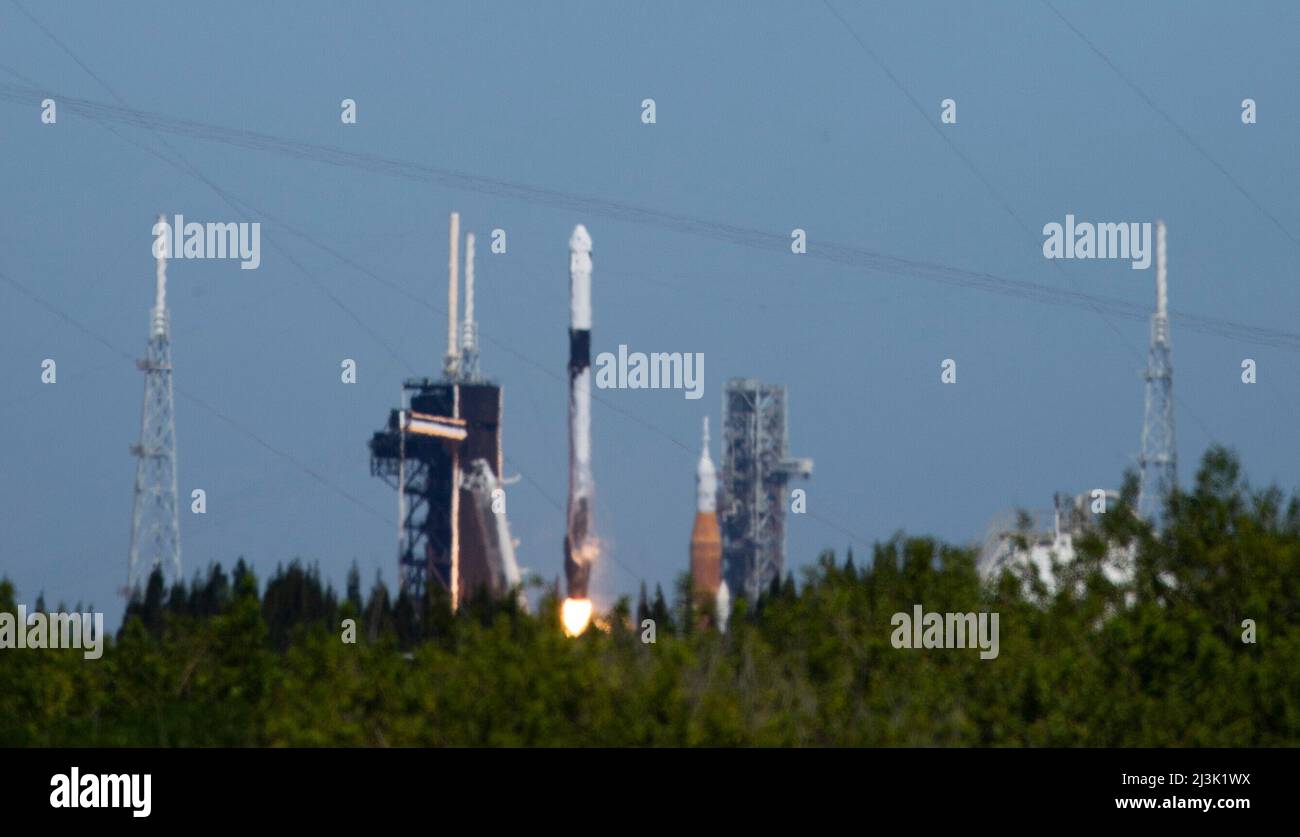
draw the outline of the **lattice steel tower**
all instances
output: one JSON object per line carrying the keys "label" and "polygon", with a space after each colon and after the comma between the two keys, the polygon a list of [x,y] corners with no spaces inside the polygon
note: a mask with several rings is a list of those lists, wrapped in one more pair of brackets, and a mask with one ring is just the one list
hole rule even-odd
{"label": "lattice steel tower", "polygon": [[753,602],[783,573],[786,496],[786,485],[791,476],[809,477],[813,467],[812,460],[788,458],[787,394],[784,386],[761,383],[753,378],[728,380],[723,393],[723,440],[722,497],[723,573],[733,595],[743,595]]}
{"label": "lattice steel tower", "polygon": [[1164,501],[1177,486],[1177,462],[1172,384],[1172,369],[1167,310],[1166,237],[1164,221],[1156,221],[1156,272],[1157,306],[1151,321],[1149,360],[1145,376],[1145,405],[1140,460],[1141,476],[1138,508],[1140,516],[1160,525]]}
{"label": "lattice steel tower", "polygon": [[[182,579],[177,498],[176,454],[171,353],[169,331],[169,314],[166,304],[166,261],[171,236],[169,227],[155,241],[156,273],[156,296],[150,319],[150,332],[146,358],[136,362],[145,375],[140,438],[130,451],[138,458],[134,494],[127,588],[128,595],[141,588],[155,567],[161,567],[168,585]],[[159,224],[167,223],[160,215]]]}

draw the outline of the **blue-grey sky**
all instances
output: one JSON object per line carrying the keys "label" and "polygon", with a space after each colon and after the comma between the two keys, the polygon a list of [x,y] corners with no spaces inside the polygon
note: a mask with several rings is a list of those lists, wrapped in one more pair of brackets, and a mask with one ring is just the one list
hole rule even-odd
{"label": "blue-grey sky", "polygon": [[[445,342],[446,221],[453,208],[481,240],[477,270],[484,368],[505,386],[507,473],[529,477],[509,490],[509,512],[523,566],[548,578],[560,575],[566,467],[567,240],[574,223],[586,223],[594,240],[594,349],[703,352],[706,397],[687,401],[679,391],[602,390],[593,418],[597,529],[617,561],[602,573],[603,598],[670,579],[686,567],[700,418],[719,415],[722,382],[746,375],[789,385],[792,454],[816,459],[806,515],[788,516],[788,567],[808,565],[818,552],[910,531],[973,542],[1001,509],[1049,506],[1052,492],[1116,485],[1139,451],[1147,323],[879,270],[869,270],[588,213],[175,135],[165,137],[205,177],[259,212],[237,213],[202,182],[159,159],[167,147],[147,129],[116,123],[114,133],[71,111],[45,126],[38,100],[0,100],[0,270],[115,347],[143,356],[153,284],[150,226],[159,211],[202,221],[261,221],[261,268],[216,261],[173,261],[168,274],[176,384],[215,410],[176,398],[185,574],[245,555],[263,576],[298,555],[340,585],[350,562],[394,580],[394,492],[368,472],[367,437],[384,422],[404,376],[437,371]],[[829,243],[1150,305],[1155,274],[1114,261],[1048,263],[1039,230],[1052,220],[1167,221],[1172,308],[1271,329],[1295,329],[1297,244],[1300,8],[1288,3],[1057,3],[1055,7],[1149,97],[1145,102],[1043,2],[834,4],[936,124],[943,98],[957,101],[957,124],[941,127],[978,177],[823,3],[408,3],[38,4],[22,5],[132,108],[770,232],[806,229],[810,254]],[[125,576],[142,377],[133,364],[7,284],[0,284],[0,563],[23,598],[92,602],[116,617]],[[1179,328],[1172,334],[1183,484],[1211,440],[1236,447],[1253,482],[1298,485],[1296,351]],[[13,5],[0,2],[0,82],[116,105],[113,95]],[[365,265],[382,283],[293,234],[262,211]],[[508,253],[490,256],[485,239],[496,226],[508,231]],[[358,125],[340,124],[340,99],[357,100]],[[207,515],[188,513],[191,489],[207,491]],[[340,384],[341,359],[357,360],[359,383]],[[942,359],[958,361],[958,384],[940,384]],[[1259,383],[1240,383],[1241,359],[1256,359]],[[40,362],[57,359],[58,384],[40,383]],[[1258,101],[1258,124],[1241,123],[1244,97]],[[642,99],[656,99],[656,125],[640,122]]]}

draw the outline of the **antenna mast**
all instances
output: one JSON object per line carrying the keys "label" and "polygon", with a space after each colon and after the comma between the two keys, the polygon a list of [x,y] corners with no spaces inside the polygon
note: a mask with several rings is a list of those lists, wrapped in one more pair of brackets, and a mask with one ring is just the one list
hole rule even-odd
{"label": "antenna mast", "polygon": [[474,287],[475,235],[469,232],[466,236],[465,269],[465,312],[461,338],[460,361],[460,376],[462,380],[470,382],[478,381],[480,376],[479,363],[479,354],[477,342],[477,329],[474,310]]}
{"label": "antenna mast", "polygon": [[450,216],[449,245],[448,323],[447,350],[444,360],[444,373],[448,380],[455,380],[458,374],[459,362],[457,334],[459,238],[459,214],[453,211]]}
{"label": "antenna mast", "polygon": [[181,568],[176,469],[176,450],[169,317],[166,301],[166,267],[171,238],[171,229],[161,214],[154,230],[162,246],[155,245],[156,269],[155,304],[151,312],[147,357],[136,364],[146,374],[139,441],[129,449],[138,459],[133,501],[132,526],[128,565],[127,596],[141,589],[155,567],[161,567],[168,585],[181,580]]}
{"label": "antenna mast", "polygon": [[1140,461],[1141,476],[1138,509],[1140,516],[1160,526],[1164,501],[1177,486],[1177,463],[1172,385],[1172,368],[1167,309],[1166,230],[1163,221],[1156,221],[1156,310],[1151,319],[1149,361],[1145,376],[1145,402]]}

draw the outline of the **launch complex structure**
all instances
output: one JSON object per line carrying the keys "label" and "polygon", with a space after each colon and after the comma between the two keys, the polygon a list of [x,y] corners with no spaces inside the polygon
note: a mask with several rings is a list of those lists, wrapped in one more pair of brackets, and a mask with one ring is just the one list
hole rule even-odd
{"label": "launch complex structure", "polygon": [[436,586],[448,592],[453,611],[474,595],[485,594],[497,599],[520,586],[521,578],[504,508],[502,436],[503,396],[502,387],[481,375],[478,363],[477,325],[474,319],[474,235],[466,236],[466,297],[464,322],[458,322],[459,214],[450,214],[447,346],[441,379],[411,378],[402,383],[401,407],[391,410],[385,428],[374,433],[369,442],[371,473],[395,486],[398,496],[398,566],[400,590],[421,601]]}
{"label": "launch complex structure", "polygon": [[769,384],[750,378],[728,380],[723,395],[721,516],[723,573],[732,595],[740,595],[755,603],[782,574],[784,564],[786,487],[791,477],[810,478],[813,468],[813,460],[788,456],[787,390],[783,385]]}
{"label": "launch complex structure", "polygon": [[[403,382],[400,407],[390,410],[386,426],[373,434],[369,442],[371,473],[396,487],[398,499],[398,564],[400,591],[421,601],[436,587],[448,592],[453,611],[474,595],[498,598],[519,587],[521,579],[504,507],[502,434],[503,394],[501,386],[480,374],[474,310],[474,236],[466,236],[464,321],[458,321],[460,215],[450,214],[447,342],[442,378],[411,378]],[[727,382],[723,395],[723,446],[721,487],[708,454],[707,424],[699,473],[697,523],[692,539],[692,562],[696,588],[710,599],[722,594],[721,621],[725,624],[727,589],[755,601],[783,574],[786,485],[792,477],[810,477],[813,461],[789,457],[786,387],[738,377]],[[567,592],[560,617],[568,634],[581,634],[591,620],[590,577],[601,548],[594,528],[591,419],[592,240],[584,225],[576,226],[569,240],[569,487],[563,550]]]}
{"label": "launch complex structure", "polygon": [[[413,378],[403,382],[400,407],[391,410],[385,427],[373,434],[369,442],[371,473],[393,484],[398,493],[398,566],[400,591],[421,601],[437,587],[448,592],[452,610],[478,594],[498,599],[514,590],[523,603],[521,579],[504,505],[502,432],[503,390],[480,372],[474,304],[474,236],[466,236],[466,295],[464,320],[458,323],[459,214],[450,214],[447,344],[441,379]],[[591,238],[580,224],[570,238],[569,419],[570,467],[566,534],[564,548],[568,594],[562,614],[567,631],[576,636],[590,621],[589,580],[598,549],[592,526],[591,417],[590,400]]]}
{"label": "launch complex structure", "polygon": [[[1168,315],[1168,291],[1166,227],[1163,221],[1156,221],[1156,306],[1150,320],[1148,364],[1144,374],[1144,408],[1139,465],[1138,516],[1160,531],[1164,524],[1164,506],[1171,493],[1178,488],[1175,430],[1172,361]],[[1054,589],[1053,563],[1067,564],[1076,557],[1075,542],[1088,531],[1097,527],[1096,515],[1121,498],[1117,491],[1102,489],[1102,498],[1083,494],[1057,493],[1051,514],[1003,512],[990,524],[977,559],[977,567],[983,579],[997,578],[1007,566],[1030,566],[1049,589]],[[1123,547],[1111,544],[1103,564],[1103,571],[1113,583],[1124,583],[1132,579],[1133,546]],[[1100,498],[1102,505],[1093,508]]]}

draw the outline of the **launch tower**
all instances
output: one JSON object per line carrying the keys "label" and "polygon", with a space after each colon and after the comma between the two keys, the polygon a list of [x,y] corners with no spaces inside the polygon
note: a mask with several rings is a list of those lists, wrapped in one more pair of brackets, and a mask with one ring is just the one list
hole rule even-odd
{"label": "launch tower", "polygon": [[809,478],[813,468],[813,460],[788,457],[787,391],[784,386],[763,383],[754,379],[730,379],[723,392],[723,435],[722,504],[723,570],[728,586],[734,595],[744,595],[752,602],[783,573],[786,495],[786,485],[791,477]]}
{"label": "launch tower", "polygon": [[473,237],[467,238],[466,320],[457,323],[459,215],[451,214],[450,231],[448,343],[442,380],[415,378],[404,381],[401,406],[391,411],[385,428],[373,434],[369,444],[372,475],[386,479],[398,489],[398,564],[400,589],[420,599],[436,584],[448,591],[453,608],[481,591],[498,598],[521,581],[504,509],[502,433],[503,389],[479,374],[473,306]]}

